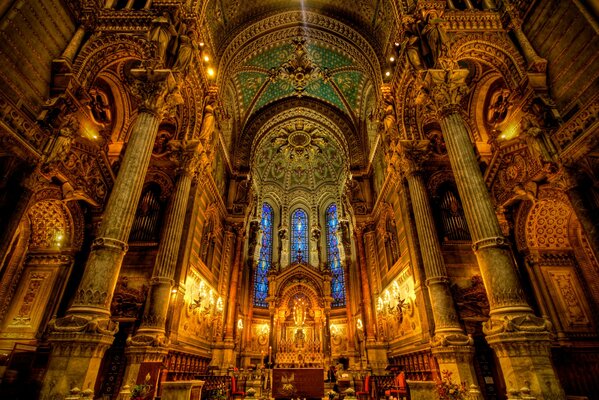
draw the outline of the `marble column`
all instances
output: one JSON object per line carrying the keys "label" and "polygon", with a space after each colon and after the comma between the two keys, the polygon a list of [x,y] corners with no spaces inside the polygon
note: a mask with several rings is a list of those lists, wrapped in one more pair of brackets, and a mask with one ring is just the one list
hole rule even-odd
{"label": "marble column", "polygon": [[172,295],[171,290],[174,285],[174,278],[185,220],[188,201],[193,178],[199,168],[207,163],[207,156],[198,140],[170,141],[171,158],[179,164],[177,181],[166,211],[161,238],[150,284],[150,288],[146,302],[141,326],[133,337],[128,339],[126,353],[128,360],[126,372],[123,381],[125,385],[136,380],[142,362],[161,362],[167,354],[169,341],[165,334],[167,316]]}
{"label": "marble column", "polygon": [[441,371],[447,370],[452,372],[457,382],[466,382],[468,386],[478,383],[473,364],[473,357],[474,351],[472,338],[468,337],[460,325],[459,318],[450,288],[446,269],[424,180],[421,174],[422,163],[428,158],[429,141],[401,141],[399,147],[401,158],[401,167],[408,183],[419,243],[424,267],[434,323],[434,336],[432,340],[433,347],[432,351],[437,359]]}
{"label": "marble column", "polygon": [[[243,260],[243,248],[245,233],[243,226],[240,224],[237,225],[237,235],[235,253],[233,265],[231,272],[231,278],[229,284],[229,293],[226,306],[224,333],[224,342],[222,347],[223,355],[221,368],[227,368],[235,365],[235,353],[234,355],[235,341],[236,316],[237,308],[237,296],[240,278],[242,272]],[[243,328],[250,329],[249,324]]]}
{"label": "marble column", "polygon": [[510,249],[502,233],[491,198],[479,167],[467,126],[462,114],[461,100],[469,91],[466,81],[469,74],[469,70],[430,70],[422,72],[423,93],[429,100],[437,115],[445,141],[451,165],[462,202],[473,243],[473,250],[478,262],[490,305],[490,319],[483,325],[487,341],[494,351],[499,361],[508,390],[529,386],[537,399],[563,398],[563,392],[550,359],[550,325],[544,318],[536,317],[526,299]]}
{"label": "marble column", "polygon": [[364,247],[364,231],[366,227],[364,224],[355,229],[357,249],[358,252],[361,289],[361,295],[362,313],[366,336],[366,341],[375,341],[374,320],[372,310],[371,295],[370,286],[367,269],[367,260]]}
{"label": "marble column", "polygon": [[176,83],[170,70],[145,70],[138,69],[130,71],[131,94],[138,99],[139,109],[119,172],[104,211],[102,221],[87,261],[81,281],[65,317],[55,319],[48,324],[49,338],[52,348],[48,370],[40,398],[50,398],[66,395],[73,386],[93,389],[103,355],[113,341],[119,325],[110,319],[110,305],[124,256],[127,250],[127,242],[148,167],[159,123],[163,114],[173,106],[180,104],[179,97],[172,96],[176,91]]}

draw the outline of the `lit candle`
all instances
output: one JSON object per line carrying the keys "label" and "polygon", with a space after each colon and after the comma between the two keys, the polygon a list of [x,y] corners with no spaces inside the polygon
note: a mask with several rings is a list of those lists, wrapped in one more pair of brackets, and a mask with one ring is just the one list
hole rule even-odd
{"label": "lit candle", "polygon": [[272,346],[269,346],[269,350],[268,359],[269,366],[270,368],[271,360],[272,350]]}

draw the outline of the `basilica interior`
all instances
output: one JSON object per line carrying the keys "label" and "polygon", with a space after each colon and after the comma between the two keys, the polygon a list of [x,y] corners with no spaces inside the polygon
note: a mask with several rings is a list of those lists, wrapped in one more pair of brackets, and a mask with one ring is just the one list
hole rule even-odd
{"label": "basilica interior", "polygon": [[[202,398],[289,397],[275,394],[276,370],[321,370],[324,381],[332,366],[364,398],[383,397],[368,385],[403,370],[411,399],[599,399],[599,4],[588,0],[6,0],[0,8],[0,399],[165,399],[173,383],[221,381],[223,390],[204,390]],[[459,397],[446,397],[441,388],[460,383]]]}

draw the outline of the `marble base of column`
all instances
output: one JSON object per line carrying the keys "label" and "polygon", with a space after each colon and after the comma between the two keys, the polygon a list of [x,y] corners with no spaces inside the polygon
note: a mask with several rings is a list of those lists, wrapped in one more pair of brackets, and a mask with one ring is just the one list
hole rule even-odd
{"label": "marble base of column", "polygon": [[368,363],[371,369],[373,374],[377,375],[381,375],[385,373],[385,369],[388,365],[387,350],[387,344],[382,342],[373,342],[369,343],[367,342],[365,346],[368,357]]}
{"label": "marble base of column", "polygon": [[474,354],[474,347],[469,344],[449,344],[446,340],[445,345],[440,344],[430,350],[435,357],[439,366],[440,372],[449,371],[454,382],[459,383],[464,382],[468,388],[473,384],[476,385],[477,381],[473,362]]}
{"label": "marble base of column", "polygon": [[103,356],[114,340],[113,333],[102,333],[94,330],[93,324],[86,324],[84,328],[87,332],[78,331],[82,327],[77,325],[78,321],[74,321],[71,327],[62,326],[63,332],[54,331],[50,336],[49,340],[52,344],[52,350],[50,360],[40,395],[40,399],[53,399],[66,397],[74,387],[93,390],[102,360]]}
{"label": "marble base of column", "polygon": [[[495,333],[489,329],[489,323],[486,328],[486,340],[495,353],[501,367],[508,393],[512,391],[518,391],[524,387],[528,387],[536,400],[566,399],[551,361],[549,333],[546,328],[538,325],[539,321],[529,321],[527,317],[522,317],[511,321],[492,325],[495,329]],[[533,329],[542,329],[537,334]]]}
{"label": "marble base of column", "polygon": [[126,367],[121,386],[123,387],[127,385],[131,387],[135,385],[137,381],[141,365],[147,362],[158,362],[163,363],[168,355],[168,349],[164,347],[144,346],[128,346],[125,351],[127,362]]}
{"label": "marble base of column", "polygon": [[222,356],[220,366],[221,370],[225,370],[225,371],[229,368],[236,367],[236,362],[235,345],[234,341],[229,339],[225,339],[222,345]]}
{"label": "marble base of column", "polygon": [[148,297],[145,308],[141,326],[133,337],[127,342],[133,346],[167,346],[169,341],[165,334],[165,324],[169,308],[172,286],[173,288],[173,280],[168,278],[152,278]]}

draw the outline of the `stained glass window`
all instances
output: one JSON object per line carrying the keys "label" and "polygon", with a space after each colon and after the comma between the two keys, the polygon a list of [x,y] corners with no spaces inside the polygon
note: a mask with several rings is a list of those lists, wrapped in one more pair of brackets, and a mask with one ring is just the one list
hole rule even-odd
{"label": "stained glass window", "polygon": [[308,235],[308,217],[306,212],[302,209],[296,209],[293,213],[291,219],[291,246],[290,250],[292,262],[306,262],[309,260]]}
{"label": "stained glass window", "polygon": [[254,285],[254,305],[258,307],[267,307],[268,305],[266,301],[268,294],[268,286],[267,275],[271,265],[272,255],[273,218],[273,209],[268,203],[264,203],[262,209],[261,226],[262,236],[260,252],[258,263],[255,274]]}
{"label": "stained glass window", "polygon": [[326,229],[327,251],[327,258],[332,277],[331,286],[331,293],[333,298],[332,307],[340,307],[345,306],[345,289],[344,270],[341,262],[337,232],[339,225],[336,204],[332,203],[326,210]]}

